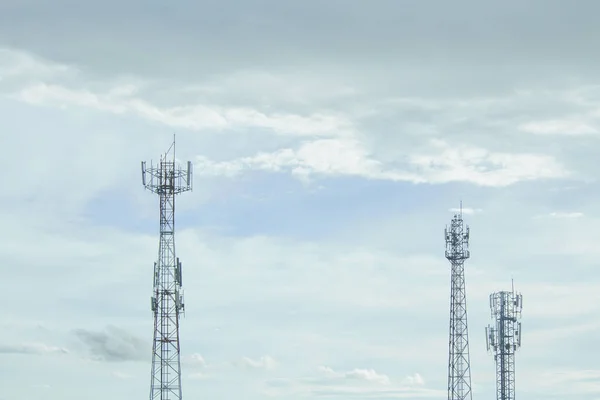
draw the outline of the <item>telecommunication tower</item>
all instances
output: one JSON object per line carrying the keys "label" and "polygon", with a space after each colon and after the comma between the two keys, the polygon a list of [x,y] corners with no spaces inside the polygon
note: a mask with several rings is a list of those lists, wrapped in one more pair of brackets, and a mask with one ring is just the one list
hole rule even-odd
{"label": "telecommunication tower", "polygon": [[454,215],[450,227],[446,227],[445,232],[446,249],[445,256],[451,263],[450,325],[449,332],[448,392],[448,400],[459,400],[472,399],[470,362],[468,332],[464,264],[465,260],[471,256],[468,248],[469,240],[469,227],[463,224],[462,213],[462,201],[461,203],[460,212]]}
{"label": "telecommunication tower", "polygon": [[176,256],[174,235],[175,231],[175,195],[192,190],[192,165],[189,160],[185,171],[177,164],[175,157],[175,139],[171,146],[163,156],[158,164],[147,167],[146,162],[142,162],[142,180],[144,187],[159,196],[160,212],[160,235],[158,259],[154,264],[153,285],[153,295],[151,299],[151,309],[154,314],[154,329],[152,359],[150,400],[182,400],[180,358],[179,317],[184,311],[184,307],[182,283],[182,264]]}
{"label": "telecommunication tower", "polygon": [[522,308],[522,295],[514,293],[514,285],[512,291],[501,291],[490,294],[490,303],[491,315],[495,325],[486,327],[486,338],[487,350],[493,354],[496,366],[496,396],[497,400],[515,400],[515,353],[517,349],[521,347],[521,323],[517,321],[521,316]]}

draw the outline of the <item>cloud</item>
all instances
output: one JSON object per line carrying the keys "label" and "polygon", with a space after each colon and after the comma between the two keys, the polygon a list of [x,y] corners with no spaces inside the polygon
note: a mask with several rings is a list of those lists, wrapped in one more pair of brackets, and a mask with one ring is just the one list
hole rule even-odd
{"label": "cloud", "polygon": [[44,389],[48,389],[52,388],[52,386],[48,384],[33,384],[32,386],[36,388]]}
{"label": "cloud", "polygon": [[274,379],[266,382],[265,393],[271,396],[277,396],[304,395],[318,397],[338,397],[342,398],[353,397],[369,399],[374,398],[384,398],[388,399],[403,398],[436,398],[446,393],[440,390],[434,390],[423,387],[425,383],[420,374],[411,375],[398,382],[394,382],[387,375],[381,374],[372,369],[364,369],[358,368],[344,372],[338,372],[328,367],[318,367],[321,377],[306,377],[298,379]]}
{"label": "cloud", "polygon": [[112,374],[115,378],[122,380],[127,380],[132,378],[132,375],[118,371],[113,371]]}
{"label": "cloud", "polygon": [[314,175],[319,176],[354,176],[379,180],[402,181],[414,183],[435,183],[466,182],[483,186],[506,186],[522,181],[565,177],[569,174],[561,165],[550,156],[526,154],[494,153],[481,148],[463,145],[452,147],[442,140],[435,140],[430,143],[437,152],[408,155],[404,169],[388,168],[381,162],[371,158],[368,152],[359,141],[351,139],[322,139],[303,143],[297,150],[287,148],[271,153],[263,153],[230,161],[214,162],[203,156],[198,157],[195,165],[197,173],[202,175],[231,177],[247,171],[256,170],[275,172],[288,172],[303,179],[307,179]]}
{"label": "cloud", "polygon": [[485,149],[467,145],[451,146],[443,140],[433,140],[432,145],[439,150],[437,154],[431,154],[415,155],[410,157],[410,162],[428,182],[435,183],[460,182],[468,182],[484,186],[507,186],[519,182],[539,179],[562,178],[568,175],[564,167],[550,156],[527,153],[514,153],[492,152]]}
{"label": "cloud", "polygon": [[[541,256],[532,250],[541,233],[564,239],[550,225],[540,228],[524,217],[517,232],[505,211],[531,216],[554,203],[571,210],[589,201],[586,214],[594,214],[595,192],[587,185],[564,197],[545,191],[557,183],[550,179],[573,178],[595,160],[592,146],[582,146],[580,137],[556,146],[538,135],[525,135],[517,129],[523,115],[533,122],[584,114],[559,93],[536,91],[514,95],[515,82],[530,89],[530,81],[519,81],[506,70],[493,74],[497,64],[482,68],[478,52],[478,66],[423,63],[418,57],[386,69],[378,57],[366,57],[354,48],[341,49],[361,61],[345,69],[336,52],[309,59],[283,39],[275,61],[237,43],[233,52],[241,58],[222,62],[228,71],[217,77],[200,74],[198,58],[212,63],[224,57],[199,57],[197,52],[183,52],[184,42],[162,38],[153,30],[150,34],[171,44],[153,53],[144,45],[119,53],[128,36],[115,41],[94,33],[93,42],[62,33],[65,40],[40,46],[48,55],[58,45],[60,59],[86,66],[86,76],[74,69],[13,68],[13,76],[3,75],[0,89],[18,96],[1,98],[5,127],[5,160],[3,181],[11,199],[3,208],[11,215],[3,250],[13,267],[0,286],[22,302],[23,311],[13,320],[49,318],[62,328],[122,319],[141,328],[151,323],[147,303],[150,260],[140,254],[156,254],[156,219],[143,219],[134,204],[139,188],[138,160],[157,154],[176,128],[183,152],[203,155],[197,161],[218,179],[203,179],[185,207],[178,207],[177,249],[187,267],[188,318],[182,333],[187,348],[203,349],[203,355],[185,357],[185,373],[201,380],[224,367],[223,385],[190,382],[185,389],[189,397],[253,397],[257,381],[267,375],[243,370],[269,367],[265,359],[238,360],[244,354],[269,354],[281,361],[276,374],[293,378],[270,382],[281,399],[292,395],[379,398],[444,397],[444,372],[447,337],[448,267],[437,231],[442,232],[450,195],[474,200],[486,213],[479,216],[474,255],[468,266],[471,325],[476,327],[488,322],[487,290],[516,270],[519,282],[544,280],[546,286],[522,286],[527,297],[527,331],[532,334],[518,368],[524,372],[533,368],[527,352],[535,353],[542,370],[571,362],[594,365],[590,351],[567,352],[578,357],[562,358],[541,345],[552,333],[533,327],[546,317],[567,326],[576,318],[594,319],[597,288],[592,271],[571,254],[560,258],[547,254],[565,245],[539,246]],[[25,366],[28,357],[13,357],[23,364],[13,367],[21,380],[52,373],[75,377],[57,385],[91,396],[87,382],[111,366],[71,358],[67,367],[42,356]],[[128,366],[133,376],[146,376],[151,346],[137,346],[118,335],[87,330],[82,342],[95,359],[146,359]],[[274,23],[293,31],[295,20],[271,19],[253,10],[230,18],[243,18],[249,36]],[[119,71],[135,71],[138,79],[102,75],[102,68],[71,47],[76,43],[95,43],[87,54]],[[390,14],[384,4],[373,13],[367,6],[341,10],[345,24],[364,12],[366,24]],[[473,334],[472,356],[483,376],[493,379],[493,370],[481,363],[483,332]],[[47,317],[34,296],[18,297],[24,280],[59,315]],[[391,23],[390,28],[432,34],[419,18],[407,18],[408,24]],[[327,20],[320,15],[283,3],[272,12]],[[30,43],[32,35],[56,37],[19,21],[19,43]],[[310,193],[288,177],[308,180],[326,177],[322,191]],[[379,106],[398,92],[414,97],[385,114]],[[140,76],[160,63],[176,82]],[[223,187],[233,187],[222,200],[198,204],[198,193],[224,192]],[[293,379],[316,365],[333,365],[332,378],[323,374]],[[391,54],[382,43],[372,39],[357,44],[380,54]],[[260,196],[267,190],[272,199],[256,206],[237,194]],[[240,48],[259,60],[259,71],[250,72]],[[287,56],[284,49],[300,60],[283,69],[273,66]],[[36,398],[9,376],[17,397]],[[53,280],[76,279],[57,296]],[[88,28],[99,22],[57,14]],[[390,30],[378,21],[368,35]],[[75,209],[69,201],[80,194],[84,207]],[[151,21],[151,9],[131,15]],[[574,345],[561,331],[560,348]],[[591,282],[585,291],[568,279]],[[356,43],[340,30],[339,43]],[[141,20],[123,17],[129,30]],[[450,7],[447,11],[467,19],[463,10]],[[98,46],[110,42],[111,52],[98,51]],[[194,73],[184,78],[178,63]],[[116,393],[128,384],[114,380]],[[594,253],[593,248],[582,248],[578,255]],[[592,92],[585,107],[595,108]],[[157,200],[148,199],[153,217]],[[416,45],[409,53],[433,47]],[[324,14],[341,12],[326,5]],[[396,47],[397,40],[386,33],[385,38]],[[36,195],[41,207],[29,207]],[[53,24],[58,29],[69,29],[70,24]],[[507,94],[498,99],[494,86]],[[565,279],[564,264],[573,272]],[[217,42],[215,51],[229,51]],[[578,342],[591,333],[577,333]],[[207,18],[222,27],[220,18]],[[562,282],[560,294],[551,290]],[[23,219],[14,208],[25,209]],[[409,185],[404,182],[446,185]],[[269,42],[281,37],[265,35]],[[245,175],[245,171],[271,172]]]}
{"label": "cloud", "polygon": [[105,331],[93,331],[82,329],[78,329],[74,331],[75,335],[87,346],[89,351],[96,360],[113,362],[132,361],[148,361],[151,350],[144,341],[119,328],[112,326],[108,326]]}
{"label": "cloud", "polygon": [[196,373],[189,374],[188,377],[193,380],[205,380],[210,378],[212,376],[205,374],[207,373],[199,372],[194,372]]}
{"label": "cloud", "polygon": [[573,369],[569,368],[560,370],[556,369],[549,371],[539,373],[534,376],[538,389],[538,393],[543,393],[543,390],[551,390],[558,395],[568,396],[571,394],[577,394],[596,395],[600,394],[600,370],[584,369]]}
{"label": "cloud", "polygon": [[580,218],[584,216],[584,213],[580,212],[562,212],[554,211],[556,212],[551,212],[547,214],[537,216],[539,217],[537,218],[546,218],[563,219],[567,219]]}
{"label": "cloud", "polygon": [[357,368],[350,371],[344,372],[339,373],[328,367],[322,366],[318,368],[326,377],[336,379],[334,378],[339,378],[353,380],[359,380],[387,385],[391,384],[390,383],[390,378],[386,375],[377,373],[374,369],[361,369]]}
{"label": "cloud", "polygon": [[277,362],[270,356],[266,355],[259,358],[259,359],[255,360],[248,357],[244,357],[236,364],[248,369],[255,369],[272,370],[277,366]]}
{"label": "cloud", "polygon": [[48,78],[64,77],[69,74],[73,74],[77,72],[76,68],[64,64],[53,62],[35,55],[30,52],[7,48],[0,48],[0,84],[5,83],[4,81],[16,79],[35,77],[39,79]]}
{"label": "cloud", "polygon": [[182,357],[182,363],[189,364],[187,365],[198,367],[206,367],[207,363],[202,355],[198,354],[193,354],[191,355],[186,357]]}
{"label": "cloud", "polygon": [[471,215],[483,212],[483,210],[479,208],[472,208],[465,207],[461,208],[450,208],[449,211],[453,213],[459,213],[461,212],[466,215]]}
{"label": "cloud", "polygon": [[247,170],[260,170],[273,172],[288,171],[297,176],[304,177],[314,174],[337,176],[342,175],[351,175],[376,178],[380,178],[385,175],[380,162],[370,159],[365,150],[356,140],[323,139],[303,143],[298,150],[282,149],[272,153],[260,153],[255,156],[242,158],[227,162],[213,162],[204,157],[198,157],[196,165],[199,174],[218,176],[234,176]]}
{"label": "cloud", "polygon": [[407,376],[403,381],[404,383],[408,385],[412,385],[421,386],[425,384],[425,382],[423,378],[419,373],[415,373],[414,375]]}
{"label": "cloud", "polygon": [[26,344],[14,345],[0,345],[0,353],[5,354],[29,354],[33,355],[54,354],[67,354],[70,352],[66,349],[61,347],[51,346],[46,345],[41,343],[24,343]]}
{"label": "cloud", "polygon": [[[573,323],[567,326],[535,329],[527,329],[526,336],[527,342],[550,347],[558,345],[562,342],[566,341],[575,337],[580,337],[596,333],[600,331],[600,323]],[[545,317],[551,317],[549,313]],[[544,314],[537,313],[537,315],[542,315]],[[560,303],[559,299],[556,303]],[[531,310],[535,313],[536,310]]]}
{"label": "cloud", "polygon": [[583,121],[571,120],[548,120],[550,121],[531,122],[525,123],[518,126],[518,129],[525,132],[541,135],[577,135],[598,134],[598,129]]}
{"label": "cloud", "polygon": [[583,216],[584,214],[580,212],[553,212],[549,214],[549,216],[555,218],[579,218]]}
{"label": "cloud", "polygon": [[569,371],[551,372],[544,374],[553,381],[557,381],[566,383],[572,381],[591,380],[595,380],[600,381],[600,370],[571,370]]}
{"label": "cloud", "polygon": [[274,113],[268,114],[249,107],[226,107],[203,104],[193,104],[168,107],[160,107],[134,95],[138,89],[130,84],[125,86],[113,87],[107,92],[100,94],[87,90],[70,89],[62,86],[40,83],[23,88],[16,94],[16,98],[30,104],[55,106],[62,108],[71,106],[84,107],[116,114],[130,113],[142,118],[172,127],[193,130],[218,130],[244,128],[265,128],[276,134],[306,136],[337,136],[351,129],[351,124],[341,116],[316,113],[307,116],[283,113]]}

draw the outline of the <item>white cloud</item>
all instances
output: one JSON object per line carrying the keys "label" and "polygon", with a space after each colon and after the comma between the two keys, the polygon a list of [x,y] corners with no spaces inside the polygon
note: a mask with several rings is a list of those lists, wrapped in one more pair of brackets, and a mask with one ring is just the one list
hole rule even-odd
{"label": "white cloud", "polygon": [[33,384],[32,387],[37,388],[46,389],[50,389],[52,386],[48,384]]}
{"label": "white cloud", "polygon": [[207,363],[202,355],[198,354],[192,354],[191,356],[183,357],[182,358],[182,362],[193,366],[200,367],[206,367]]}
{"label": "white cloud", "polygon": [[568,173],[560,163],[550,156],[526,153],[512,153],[492,152],[485,149],[467,145],[451,146],[442,140],[436,140],[431,143],[439,151],[435,154],[419,154],[408,157],[412,167],[418,171],[423,181],[431,183],[468,182],[484,186],[506,186],[522,181],[541,179],[560,178],[566,177]]}
{"label": "white cloud", "polygon": [[253,369],[257,369],[272,370],[277,366],[277,362],[270,356],[266,355],[267,356],[263,356],[256,360],[248,357],[244,357],[239,361],[238,365],[246,368]]}
{"label": "white cloud", "polygon": [[551,391],[557,395],[561,395],[565,397],[576,395],[590,395],[595,396],[589,398],[596,398],[600,393],[600,371],[588,369],[574,369],[570,368],[561,370],[555,369],[543,372],[539,372],[531,377],[535,381],[538,393],[543,393],[546,391]]}
{"label": "white cloud", "polygon": [[452,147],[440,140],[431,141],[436,153],[408,155],[404,169],[388,167],[371,157],[363,145],[355,139],[323,139],[304,143],[296,151],[288,148],[271,153],[260,153],[254,156],[236,159],[232,161],[214,162],[203,156],[197,158],[196,167],[197,173],[213,176],[234,176],[248,170],[260,170],[272,172],[289,172],[293,175],[305,179],[313,175],[332,176],[355,176],[364,178],[419,183],[434,183],[467,182],[483,186],[506,186],[521,181],[566,177],[568,172],[550,156],[526,154],[494,153],[481,148],[466,146]]}
{"label": "white cloud", "polygon": [[374,369],[363,369],[357,368],[350,371],[344,372],[337,372],[330,368],[331,367],[322,366],[317,369],[327,377],[333,379],[337,378],[353,380],[359,380],[381,384],[386,385],[390,385],[390,378],[386,375],[377,373]]}
{"label": "white cloud", "polygon": [[356,369],[344,373],[345,378],[350,379],[366,380],[366,381],[378,383],[383,384],[389,384],[390,380],[388,376],[383,374],[379,374],[372,369]]}
{"label": "white cloud", "polygon": [[386,375],[378,373],[372,369],[363,369],[359,368],[344,372],[338,372],[328,367],[321,366],[318,370],[322,377],[306,377],[298,379],[280,379],[268,381],[265,393],[271,396],[307,395],[317,397],[327,397],[362,396],[366,398],[387,398],[392,399],[399,398],[437,398],[445,393],[440,390],[434,390],[424,387],[425,382],[420,374],[411,375],[398,382],[394,382]]}
{"label": "white cloud", "polygon": [[406,377],[403,382],[408,385],[412,385],[421,386],[425,384],[425,380],[423,378],[418,372],[414,374]]}
{"label": "white cloud", "polygon": [[206,374],[202,372],[194,372],[196,373],[189,374],[188,377],[193,380],[205,380],[210,378],[211,376]]}
{"label": "white cloud", "polygon": [[271,153],[260,153],[254,156],[237,159],[232,161],[218,162],[213,162],[205,157],[199,157],[195,167],[199,174],[214,175],[234,176],[246,170],[261,170],[273,172],[288,171],[299,177],[307,177],[312,174],[333,175],[351,175],[376,178],[382,177],[385,173],[381,171],[382,167],[380,162],[370,159],[362,146],[355,140],[325,139],[303,143],[298,150],[284,149]]}
{"label": "white cloud", "polygon": [[550,120],[546,121],[542,121],[530,122],[519,125],[518,129],[525,132],[541,135],[578,135],[597,134],[598,132],[597,128],[591,125],[586,122],[574,120]]}
{"label": "white cloud", "polygon": [[113,371],[112,374],[115,378],[123,380],[127,380],[132,378],[132,375],[119,371]]}
{"label": "white cloud", "polygon": [[461,213],[467,215],[471,215],[483,212],[483,210],[479,208],[472,208],[464,207],[462,208],[450,208],[449,211],[453,213]]}
{"label": "white cloud", "polygon": [[110,88],[108,92],[100,94],[87,90],[70,89],[62,86],[40,83],[21,89],[15,97],[29,104],[57,106],[63,109],[70,106],[84,107],[117,114],[131,113],[137,116],[172,127],[193,130],[218,130],[244,128],[266,128],[277,134],[307,136],[336,136],[343,135],[353,127],[343,116],[325,114],[316,112],[307,116],[285,113],[265,113],[249,107],[226,107],[202,104],[195,104],[166,107],[160,107],[132,94],[136,94],[137,88],[130,84],[123,86]]}
{"label": "white cloud", "polygon": [[31,53],[20,50],[5,48],[0,48],[0,84],[4,80],[35,77],[39,79],[41,78],[64,77],[69,74],[73,74],[78,71],[73,67],[43,59]]}
{"label": "white cloud", "polygon": [[[578,324],[580,323],[567,326],[562,326],[553,328],[539,329],[529,329],[525,326],[523,333],[527,344],[533,344],[546,347],[558,346],[562,343],[576,337],[580,337],[595,333],[600,331],[600,323],[588,323]],[[538,313],[537,314],[535,309],[531,310],[524,310],[535,318],[544,314]],[[565,312],[561,312],[560,315],[565,316]],[[546,317],[550,317],[550,313],[546,313]],[[556,301],[556,305],[561,301]],[[585,313],[584,309],[581,313]],[[569,306],[568,304],[565,308]]]}
{"label": "white cloud", "polygon": [[584,214],[580,212],[553,212],[549,214],[550,217],[555,218],[579,218],[584,216]]}
{"label": "white cloud", "polygon": [[564,219],[571,219],[580,218],[584,217],[584,213],[580,212],[565,212],[556,211],[545,214],[535,216],[535,218],[543,218]]}
{"label": "white cloud", "polygon": [[45,344],[41,343],[23,343],[25,344],[13,345],[0,345],[0,353],[9,354],[35,354],[39,355],[46,354],[67,354],[70,352],[66,349],[61,347],[53,346],[49,346]]}

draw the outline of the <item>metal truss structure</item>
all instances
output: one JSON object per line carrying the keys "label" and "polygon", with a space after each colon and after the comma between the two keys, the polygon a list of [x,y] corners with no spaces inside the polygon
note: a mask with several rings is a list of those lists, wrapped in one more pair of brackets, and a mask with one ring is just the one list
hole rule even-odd
{"label": "metal truss structure", "polygon": [[446,227],[445,234],[446,247],[445,256],[451,263],[450,325],[449,332],[448,390],[448,400],[472,400],[470,362],[465,282],[464,261],[470,257],[469,246],[469,227],[463,224],[462,211],[462,202],[460,213],[454,215],[449,227]]}
{"label": "metal truss structure", "polygon": [[186,171],[175,163],[175,139],[170,148],[160,159],[158,165],[148,166],[142,161],[142,179],[144,187],[159,196],[160,212],[160,235],[158,259],[154,264],[153,285],[153,295],[151,299],[151,308],[154,314],[154,332],[152,358],[150,400],[182,400],[180,353],[179,328],[179,319],[184,310],[182,282],[182,266],[175,252],[175,195],[192,190],[192,164],[188,161]]}
{"label": "metal truss structure", "polygon": [[489,325],[486,329],[486,340],[487,350],[493,354],[496,366],[496,396],[497,400],[515,400],[515,352],[521,345],[521,324],[518,320],[522,312],[522,295],[514,293],[514,287],[512,291],[506,291],[496,292],[490,295],[490,306],[492,319],[494,320],[494,325]]}

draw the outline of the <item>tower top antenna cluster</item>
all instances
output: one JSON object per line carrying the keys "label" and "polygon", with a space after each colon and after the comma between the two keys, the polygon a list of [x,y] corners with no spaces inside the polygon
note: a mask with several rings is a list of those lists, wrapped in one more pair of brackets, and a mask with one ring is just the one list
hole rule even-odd
{"label": "tower top antenna cluster", "polygon": [[463,223],[462,208],[462,200],[459,213],[456,213],[452,219],[449,227],[447,226],[445,230],[446,251],[445,256],[450,262],[463,261],[470,257],[469,244],[470,234],[470,230],[469,226]]}
{"label": "tower top antenna cluster", "polygon": [[184,170],[177,164],[175,148],[175,137],[174,135],[172,144],[166,152],[161,155],[159,163],[155,166],[152,161],[149,168],[143,160],[141,164],[142,176],[142,182],[145,188],[156,194],[177,194],[188,191],[193,190],[193,176],[192,178],[193,169],[191,161],[187,161],[187,168]]}
{"label": "tower top antenna cluster", "polygon": [[495,323],[495,326],[488,326],[486,338],[487,350],[495,354],[504,351],[509,343],[504,339],[510,339],[510,346],[514,352],[521,347],[521,323],[517,321],[522,317],[523,298],[522,294],[514,292],[514,283],[511,291],[503,291],[492,293],[489,298],[490,304],[491,316]]}

